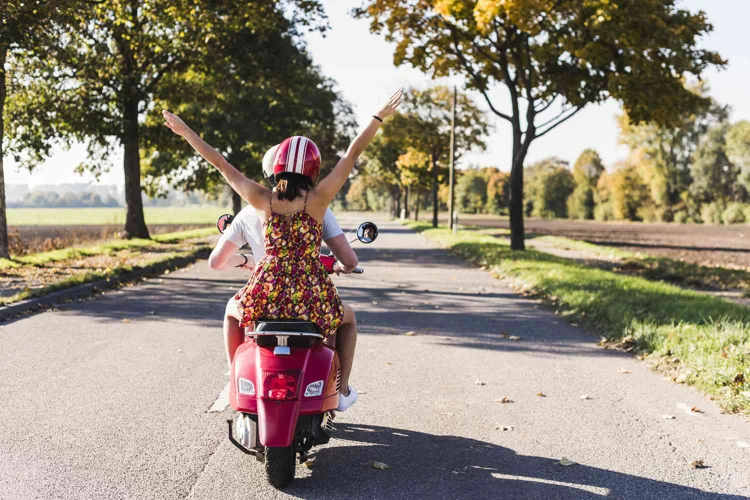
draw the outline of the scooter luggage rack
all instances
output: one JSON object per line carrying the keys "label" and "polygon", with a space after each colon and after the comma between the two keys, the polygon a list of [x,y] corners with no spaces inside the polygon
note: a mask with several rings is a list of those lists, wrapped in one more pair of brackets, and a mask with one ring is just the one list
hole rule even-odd
{"label": "scooter luggage rack", "polygon": [[274,348],[274,355],[279,356],[287,356],[291,354],[291,350],[287,342],[289,337],[309,337],[320,339],[324,339],[324,336],[318,333],[306,332],[282,331],[252,331],[245,334],[249,336],[264,337],[276,336],[277,344]]}

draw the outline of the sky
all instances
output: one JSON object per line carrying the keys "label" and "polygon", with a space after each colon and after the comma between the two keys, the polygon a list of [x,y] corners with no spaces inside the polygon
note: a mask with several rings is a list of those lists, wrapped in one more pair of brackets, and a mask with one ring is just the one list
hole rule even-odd
{"label": "sky", "polygon": [[[458,86],[460,92],[464,81],[460,76],[435,83],[429,76],[407,66],[393,67],[393,45],[385,41],[383,35],[371,34],[367,20],[355,20],[350,14],[351,9],[360,5],[363,0],[323,0],[331,28],[326,35],[308,34],[306,38],[311,55],[324,74],[336,81],[340,92],[352,104],[359,123],[364,124],[394,90],[400,87],[414,87],[425,88],[438,83]],[[750,3],[746,0],[681,0],[681,4],[692,11],[704,10],[715,30],[701,41],[702,47],[717,51],[730,62],[722,71],[711,69],[705,73],[713,97],[732,108],[731,121],[750,119],[750,59],[750,53],[742,41],[750,11]],[[620,108],[614,101],[587,107],[569,121],[532,144],[526,163],[554,155],[572,162],[586,148],[596,149],[608,166],[626,157],[629,150],[619,144],[616,120]],[[79,144],[68,151],[57,150],[52,158],[31,174],[18,170],[12,161],[6,161],[6,184],[40,184],[82,182],[94,182],[93,176],[74,174],[74,168],[84,159],[85,149]],[[509,125],[501,119],[491,118],[493,126],[485,151],[464,155],[457,168],[472,166],[493,166],[509,171],[511,138]],[[124,184],[120,155],[114,158],[114,168],[102,176],[100,182],[107,184]],[[502,104],[504,93],[502,87],[492,91],[493,100]],[[479,96],[473,96],[481,108],[488,109]]]}

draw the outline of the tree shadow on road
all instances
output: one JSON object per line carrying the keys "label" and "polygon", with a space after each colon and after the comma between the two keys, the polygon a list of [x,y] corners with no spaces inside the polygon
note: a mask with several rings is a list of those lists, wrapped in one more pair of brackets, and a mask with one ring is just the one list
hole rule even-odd
{"label": "tree shadow on road", "polygon": [[[456,436],[445,436],[385,427],[344,423],[337,424],[334,440],[347,440],[346,446],[324,447],[316,453],[316,464],[309,476],[299,478],[285,492],[295,497],[308,499],[358,498],[459,499],[516,499],[531,500],[568,499],[583,500],[609,498],[640,500],[690,499],[713,500],[741,500],[744,496],[713,493],[680,485],[579,464],[569,467],[560,466],[557,459],[519,455],[511,449],[482,441]],[[371,461],[379,461],[391,466],[386,470],[376,470],[371,465]],[[707,471],[695,471],[697,475]]]}

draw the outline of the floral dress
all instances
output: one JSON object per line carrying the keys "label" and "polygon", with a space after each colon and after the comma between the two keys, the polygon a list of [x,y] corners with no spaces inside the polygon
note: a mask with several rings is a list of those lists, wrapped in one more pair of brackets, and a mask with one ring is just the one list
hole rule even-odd
{"label": "floral dress", "polygon": [[266,255],[257,265],[249,281],[234,297],[242,319],[239,326],[245,327],[260,319],[294,319],[314,322],[323,336],[333,334],[343,321],[344,309],[336,288],[319,259],[322,236],[322,225],[304,210],[288,215],[272,212],[263,224]]}

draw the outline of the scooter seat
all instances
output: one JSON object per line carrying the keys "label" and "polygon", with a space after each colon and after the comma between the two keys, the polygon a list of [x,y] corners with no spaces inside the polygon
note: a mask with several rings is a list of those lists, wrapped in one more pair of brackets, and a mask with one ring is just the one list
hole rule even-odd
{"label": "scooter seat", "polygon": [[256,322],[254,330],[256,332],[273,331],[284,332],[298,332],[315,334],[319,334],[319,330],[316,324],[312,322],[299,320],[260,320]]}

